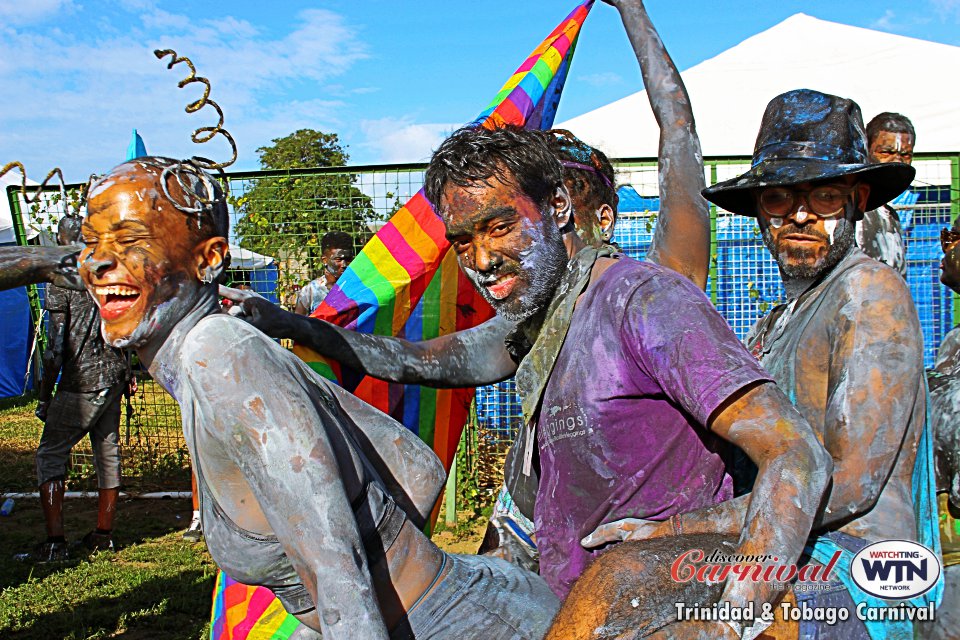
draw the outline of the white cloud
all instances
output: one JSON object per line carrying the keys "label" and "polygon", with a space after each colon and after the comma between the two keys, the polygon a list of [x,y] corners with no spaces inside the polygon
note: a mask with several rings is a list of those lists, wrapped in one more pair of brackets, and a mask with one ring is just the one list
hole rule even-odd
{"label": "white cloud", "polygon": [[359,145],[369,162],[398,163],[407,162],[421,162],[429,160],[433,150],[440,144],[447,135],[459,126],[450,124],[416,124],[409,118],[387,118],[361,121],[360,127],[367,140]]}
{"label": "white cloud", "polygon": [[931,0],[933,7],[942,18],[951,18],[960,22],[960,0]]}
{"label": "white cloud", "polygon": [[577,80],[596,87],[617,85],[623,83],[623,78],[615,72],[608,71],[606,72],[602,72],[577,76]]}
{"label": "white cloud", "polygon": [[[62,166],[69,180],[80,180],[92,171],[103,171],[122,160],[132,128],[136,127],[144,137],[149,152],[183,157],[197,154],[225,160],[227,147],[216,141],[200,147],[190,142],[190,133],[198,127],[215,124],[217,115],[209,108],[188,116],[183,107],[201,96],[203,86],[195,84],[181,90],[176,84],[189,73],[185,63],[168,70],[152,53],[154,49],[172,49],[194,61],[198,74],[211,79],[211,97],[225,110],[225,126],[241,147],[238,168],[256,167],[256,148],[301,127],[334,130],[346,119],[348,91],[329,90],[328,85],[368,54],[365,45],[339,13],[313,8],[297,15],[285,33],[267,34],[249,22],[229,16],[207,19],[170,13],[149,0],[122,0],[121,7],[135,10],[139,20],[132,26],[109,21],[106,29],[71,32],[20,30],[14,27],[0,28],[0,50],[11,53],[0,57],[0,84],[10,98],[0,112],[0,161],[23,160],[31,176],[45,173],[54,163]],[[324,100],[303,96],[324,95]]]}
{"label": "white cloud", "polygon": [[887,31],[894,30],[898,26],[894,24],[895,15],[894,11],[887,9],[881,17],[870,23],[870,28]]}
{"label": "white cloud", "polygon": [[48,19],[60,13],[72,12],[76,8],[72,0],[0,0],[0,23],[19,25],[29,24]]}

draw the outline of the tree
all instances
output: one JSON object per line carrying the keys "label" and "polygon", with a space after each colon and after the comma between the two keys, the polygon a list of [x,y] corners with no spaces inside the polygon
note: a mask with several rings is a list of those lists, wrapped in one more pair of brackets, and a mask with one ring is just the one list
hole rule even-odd
{"label": "tree", "polygon": [[294,261],[298,268],[290,276],[295,279],[298,271],[304,280],[319,271],[322,237],[327,231],[338,230],[350,233],[360,245],[366,232],[366,223],[377,217],[370,198],[355,186],[356,175],[347,173],[328,173],[312,174],[305,170],[321,167],[342,167],[350,159],[337,134],[329,134],[309,129],[301,129],[285,137],[273,139],[271,145],[257,149],[262,169],[290,170],[288,174],[260,178],[245,194],[234,199],[233,203],[240,216],[234,230],[240,246],[289,262]]}

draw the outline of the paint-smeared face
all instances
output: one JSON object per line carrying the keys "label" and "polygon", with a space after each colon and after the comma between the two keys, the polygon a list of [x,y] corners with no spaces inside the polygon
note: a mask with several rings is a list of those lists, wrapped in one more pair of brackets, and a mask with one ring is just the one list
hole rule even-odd
{"label": "paint-smeared face", "polygon": [[[853,202],[865,202],[870,187],[863,184],[853,185],[853,179],[849,177],[845,179],[794,185],[785,188],[794,194],[794,202],[788,215],[777,217],[767,214],[759,204],[761,191],[757,192],[760,225],[765,243],[780,266],[786,277],[804,279],[815,278],[838,263],[854,244],[855,232],[853,220],[854,207]],[[816,196],[816,188],[822,186],[835,187],[849,193],[835,215],[818,215],[813,212],[809,199]]]}
{"label": "paint-smeared face", "polygon": [[940,282],[947,286],[956,292],[960,293],[960,231],[953,229],[949,230],[945,229],[941,234],[941,243],[944,255],[941,261],[941,265]]}
{"label": "paint-smeared face", "polygon": [[613,238],[616,218],[613,208],[608,204],[604,203],[597,210],[592,202],[587,202],[588,199],[592,201],[591,194],[577,191],[573,180],[565,180],[565,184],[568,190],[574,214],[574,226],[577,234],[585,244],[598,248],[602,247]]}
{"label": "paint-smeared face", "polygon": [[566,222],[570,207],[566,195],[559,191],[555,202],[563,202],[559,224],[552,207],[542,212],[535,202],[515,186],[493,177],[486,183],[476,183],[467,187],[451,185],[445,190],[440,207],[447,231],[447,237],[456,252],[459,264],[481,294],[498,313],[511,320],[518,321],[528,318],[548,305],[562,276],[568,260],[567,252],[559,229]]}
{"label": "paint-smeared face", "polygon": [[81,238],[85,246],[79,257],[80,275],[100,309],[103,334],[106,341],[116,347],[140,347],[161,330],[169,330],[196,301],[200,290],[197,262],[187,227],[188,219],[163,196],[159,182],[160,169],[133,164],[121,166],[94,186],[88,198],[88,212],[82,228]]}
{"label": "paint-smeared face", "polygon": [[353,250],[349,250],[335,248],[326,250],[323,254],[321,260],[325,266],[325,270],[328,281],[335,282],[344,272],[354,258],[354,254]]}
{"label": "paint-smeared face", "polygon": [[911,164],[913,159],[914,137],[907,133],[897,133],[886,131],[879,131],[869,146],[868,152],[870,161],[876,163],[899,162]]}

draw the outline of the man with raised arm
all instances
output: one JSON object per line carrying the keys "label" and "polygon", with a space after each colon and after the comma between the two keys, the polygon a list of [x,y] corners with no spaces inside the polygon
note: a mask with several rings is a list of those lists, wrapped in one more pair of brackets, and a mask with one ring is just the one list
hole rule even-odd
{"label": "man with raised arm", "polygon": [[[918,317],[904,280],[893,269],[865,255],[854,244],[854,226],[866,210],[877,208],[903,191],[913,178],[914,170],[904,163],[869,163],[860,108],[850,100],[803,89],[776,96],[766,108],[755,148],[752,166],[748,173],[705,189],[704,196],[727,211],[757,218],[765,242],[779,266],[788,300],[758,322],[747,338],[747,345],[812,426],[833,461],[832,481],[814,522],[814,534],[805,554],[824,566],[838,555],[839,568],[823,590],[796,593],[800,606],[844,608],[849,618],[832,625],[810,620],[800,622],[799,637],[846,640],[913,637],[912,621],[860,621],[856,607],[884,608],[886,603],[859,589],[846,569],[854,554],[871,542],[893,539],[920,542],[938,553],[930,442],[924,426],[925,412],[922,342]],[[752,494],[683,517],[684,533],[739,535],[760,487],[758,478]],[[644,539],[672,533],[666,526],[634,520],[610,524],[591,535],[592,541]],[[907,603],[921,608],[940,599],[938,588]],[[629,561],[612,553],[596,571]],[[629,575],[621,572],[615,583],[630,590]]]}
{"label": "man with raised arm", "polygon": [[[252,323],[273,337],[290,338],[353,369],[393,382],[441,387],[480,386],[500,381],[516,374],[518,361],[508,350],[504,340],[515,328],[514,322],[499,316],[475,328],[417,343],[398,338],[371,335],[345,330],[321,320],[295,316],[264,300],[250,297],[244,306]],[[626,6],[631,15],[625,23],[637,56],[650,103],[661,131],[659,145],[659,189],[661,198],[658,222],[647,258],[683,274],[702,289],[707,279],[710,240],[708,207],[699,192],[704,188],[702,158],[690,102],[679,74],[640,2]],[[548,132],[545,139],[562,164],[564,181],[572,200],[575,231],[586,244],[600,248],[612,238],[618,200],[613,168],[606,156],[565,131]],[[508,458],[508,486],[520,513],[513,512],[517,520],[533,519],[533,503],[537,490],[535,468],[521,474],[512,455]]]}

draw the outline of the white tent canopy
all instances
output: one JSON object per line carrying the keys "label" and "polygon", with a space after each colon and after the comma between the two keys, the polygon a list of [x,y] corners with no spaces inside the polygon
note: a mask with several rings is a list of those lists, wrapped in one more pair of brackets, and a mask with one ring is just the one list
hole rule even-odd
{"label": "white tent canopy", "polygon": [[[11,185],[21,185],[22,176],[19,172],[11,171],[0,177],[0,245],[5,244],[11,244],[16,242],[16,237],[13,225],[13,218],[7,195],[7,187]],[[20,206],[22,212],[27,210],[27,206],[23,200],[22,196],[18,196],[20,199]],[[35,185],[39,183],[27,178],[27,185]],[[31,237],[35,236],[37,232],[32,232]]]}
{"label": "white tent canopy", "polygon": [[[866,122],[883,111],[901,112],[912,120],[917,131],[917,151],[952,152],[960,151],[960,128],[956,124],[960,90],[950,75],[960,67],[960,47],[952,46],[825,21],[800,13],[681,73],[690,95],[704,156],[751,155],[763,112],[771,97],[792,89],[807,88],[850,98],[860,105]],[[656,157],[659,132],[645,93],[641,91],[559,124],[612,157]]]}
{"label": "white tent canopy", "polygon": [[258,270],[274,264],[274,258],[257,253],[251,250],[245,249],[231,243],[229,246],[230,259],[230,269],[247,270]]}

